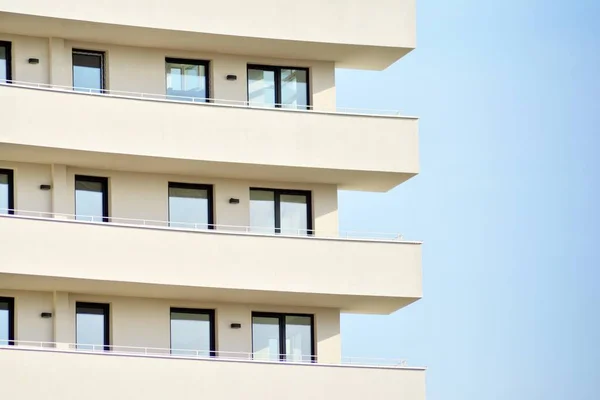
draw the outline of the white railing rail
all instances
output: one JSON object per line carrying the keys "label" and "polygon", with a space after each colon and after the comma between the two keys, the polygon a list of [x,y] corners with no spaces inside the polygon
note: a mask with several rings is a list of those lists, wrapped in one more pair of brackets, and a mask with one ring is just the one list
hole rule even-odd
{"label": "white railing rail", "polygon": [[406,359],[352,357],[343,357],[338,360],[327,360],[321,363],[317,355],[292,355],[257,352],[236,352],[216,350],[173,349],[169,348],[145,347],[93,344],[82,344],[36,341],[6,340],[0,340],[0,348],[19,349],[31,349],[55,351],[80,352],[85,353],[159,357],[211,360],[236,361],[247,361],[261,363],[270,362],[294,364],[355,366],[366,367],[409,368]]}
{"label": "white railing rail", "polygon": [[365,240],[385,242],[396,242],[417,244],[422,242],[405,240],[402,234],[394,233],[348,231],[325,232],[320,230],[298,229],[282,229],[277,233],[273,227],[239,226],[233,225],[182,222],[147,219],[140,219],[116,217],[92,216],[50,212],[0,208],[0,217],[21,217],[60,221],[71,221],[81,223],[104,224],[122,226],[129,226],[141,228],[153,228],[189,231],[200,231],[216,233],[244,234],[262,236],[293,237],[300,237],[324,239],[359,240]]}
{"label": "white railing rail", "polygon": [[292,104],[285,104],[261,103],[249,101],[209,98],[187,96],[171,95],[163,93],[150,93],[105,89],[77,87],[35,82],[20,81],[14,80],[0,80],[1,85],[40,89],[54,91],[66,91],[76,93],[112,97],[172,102],[190,104],[224,106],[291,111],[306,112],[314,111],[327,113],[350,114],[397,117],[403,117],[398,110],[374,109],[363,108],[308,106],[299,106]]}

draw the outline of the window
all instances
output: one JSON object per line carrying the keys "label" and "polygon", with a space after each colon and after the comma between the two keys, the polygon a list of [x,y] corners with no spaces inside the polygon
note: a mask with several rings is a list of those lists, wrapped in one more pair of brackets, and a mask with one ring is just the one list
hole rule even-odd
{"label": "window", "polygon": [[108,222],[108,178],[87,176],[75,175],[75,208],[76,220],[103,222]]}
{"label": "window", "polygon": [[207,185],[169,182],[169,226],[178,228],[199,229],[213,229],[213,204],[212,185]]}
{"label": "window", "polygon": [[253,324],[252,330],[253,352],[253,358],[260,360],[302,362],[316,362],[316,357],[314,347],[314,317],[311,315],[289,314],[259,313],[256,312],[252,314]]}
{"label": "window", "polygon": [[76,339],[77,349],[90,350],[98,350],[102,349],[108,352],[110,344],[109,304],[105,304],[76,302]]}
{"label": "window", "polygon": [[252,232],[263,233],[274,233],[288,235],[308,235],[312,234],[312,223],[311,200],[310,192],[303,191],[252,188],[250,190],[250,226]]}
{"label": "window", "polygon": [[197,356],[215,356],[215,315],[214,310],[186,309],[187,308],[171,308],[170,317],[171,322],[170,326],[171,336],[171,354]]}
{"label": "window", "polygon": [[0,345],[14,345],[14,298],[0,297]]}
{"label": "window", "polygon": [[310,108],[309,96],[308,69],[304,68],[296,68],[250,65],[248,67],[248,100],[250,105],[282,108],[301,109],[305,110]]}
{"label": "window", "polygon": [[12,77],[11,46],[11,42],[0,41],[0,82],[12,81]]}
{"label": "window", "polygon": [[174,58],[166,58],[166,76],[167,94],[168,98],[173,100],[203,102],[207,102],[209,97],[208,66],[208,61],[204,61]]}
{"label": "window", "polygon": [[13,171],[6,169],[0,169],[0,214],[14,214],[14,188]]}
{"label": "window", "polygon": [[72,54],[73,68],[73,87],[75,91],[89,92],[94,93],[102,93],[105,88],[104,65],[104,53],[95,51],[83,50],[76,50],[74,49]]}

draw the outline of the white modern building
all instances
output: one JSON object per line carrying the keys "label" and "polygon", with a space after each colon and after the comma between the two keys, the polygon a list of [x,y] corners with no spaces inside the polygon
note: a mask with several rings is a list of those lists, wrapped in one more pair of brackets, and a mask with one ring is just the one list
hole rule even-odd
{"label": "white modern building", "polygon": [[384,111],[340,109],[336,104],[335,67],[381,71],[415,48],[415,0],[244,1],[88,0],[0,0],[0,392],[12,399],[231,399],[425,399],[425,369],[402,361],[348,358],[341,354],[340,313],[391,314],[422,297],[421,244],[396,235],[342,232],[338,229],[338,189],[386,192],[419,173],[418,119]]}

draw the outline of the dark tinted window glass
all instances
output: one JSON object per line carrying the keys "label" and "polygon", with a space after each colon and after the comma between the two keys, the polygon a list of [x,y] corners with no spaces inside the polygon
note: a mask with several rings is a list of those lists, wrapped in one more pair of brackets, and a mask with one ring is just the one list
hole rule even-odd
{"label": "dark tinted window glass", "polygon": [[10,66],[11,60],[11,47],[10,43],[6,42],[0,42],[0,82],[12,79],[10,75],[11,65]]}
{"label": "dark tinted window glass", "polygon": [[101,53],[87,52],[83,50],[73,50],[73,84],[74,90],[83,92],[100,93],[104,88],[104,55]]}
{"label": "dark tinted window glass", "polygon": [[107,210],[107,182],[106,178],[76,176],[75,181],[75,212],[77,220],[100,222],[105,221],[108,215]]}
{"label": "dark tinted window glass", "polygon": [[212,195],[210,187],[201,185],[185,184],[169,183],[169,223],[171,227],[195,229],[212,229],[211,210]]}
{"label": "dark tinted window glass", "polygon": [[309,109],[309,87],[308,83],[309,75],[307,69],[286,68],[271,66],[259,66],[253,65],[248,67],[247,73],[248,73],[248,103],[253,106],[276,107],[295,109]]}
{"label": "dark tinted window glass", "polygon": [[281,98],[282,107],[286,108],[301,109],[306,109],[308,104],[308,74],[306,70],[282,69],[281,72]]}
{"label": "dark tinted window glass", "polygon": [[275,71],[255,69],[248,69],[248,91],[249,103],[254,106],[274,107],[277,101],[276,98]]}
{"label": "dark tinted window glass", "polygon": [[207,101],[208,95],[208,63],[199,61],[190,60],[166,59],[166,70],[167,92],[168,98],[174,100],[188,100],[198,102],[203,102]]}
{"label": "dark tinted window glass", "polygon": [[0,170],[0,214],[11,214],[13,213],[12,209],[14,208],[13,201],[13,194],[14,190],[13,185],[13,175],[12,171],[8,170]]}
{"label": "dark tinted window glass", "polygon": [[108,333],[109,329],[108,322],[108,304],[77,303],[76,308],[76,341],[78,349],[89,350],[107,350],[109,345],[108,338]]}
{"label": "dark tinted window glass", "polygon": [[275,193],[271,191],[259,190],[250,190],[250,228],[252,232],[263,233],[275,233]]}
{"label": "dark tinted window glass", "polygon": [[279,318],[273,317],[254,316],[253,319],[252,335],[253,341],[253,359],[276,361],[280,360],[280,337]]}
{"label": "dark tinted window glass", "polygon": [[287,315],[285,319],[286,347],[286,361],[310,362],[312,359],[312,330],[312,318],[308,316],[291,316]]}
{"label": "dark tinted window glass", "polygon": [[313,354],[313,317],[309,315],[294,315],[263,313],[253,313],[253,325],[252,329],[253,345],[253,359],[274,361],[281,360],[296,362],[311,362],[315,361],[315,354]]}
{"label": "dark tinted window glass", "polygon": [[171,337],[171,354],[198,356],[211,356],[213,338],[213,321],[212,312],[199,310],[185,309],[171,309],[171,319],[170,323]]}
{"label": "dark tinted window glass", "polygon": [[250,226],[251,232],[263,233],[267,234],[272,233],[280,233],[286,235],[312,235],[310,205],[310,195],[308,192],[270,189],[250,189]]}
{"label": "dark tinted window glass", "polygon": [[0,345],[8,345],[12,344],[13,337],[14,311],[14,303],[12,298],[0,298]]}
{"label": "dark tinted window glass", "polygon": [[280,199],[281,227],[281,233],[289,235],[306,235],[308,232],[308,218],[307,195],[301,194],[281,194]]}

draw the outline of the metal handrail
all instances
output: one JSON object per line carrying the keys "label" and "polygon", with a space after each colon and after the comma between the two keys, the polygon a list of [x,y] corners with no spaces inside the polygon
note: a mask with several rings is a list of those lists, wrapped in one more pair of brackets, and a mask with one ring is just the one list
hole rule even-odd
{"label": "metal handrail", "polygon": [[284,229],[279,233],[274,232],[274,227],[263,227],[234,225],[195,223],[145,219],[79,215],[63,213],[0,208],[0,217],[20,217],[59,221],[66,220],[79,223],[104,224],[122,226],[129,226],[141,228],[152,228],[189,231],[201,231],[215,233],[244,234],[260,236],[293,237],[301,237],[323,239],[354,240],[420,244],[421,242],[404,240],[403,235],[396,233],[366,232],[350,231],[325,232],[313,229]]}
{"label": "metal handrail", "polygon": [[60,351],[131,356],[161,357],[191,359],[233,361],[241,361],[261,363],[278,363],[312,365],[329,365],[382,368],[409,368],[406,359],[353,357],[342,357],[338,360],[328,360],[324,362],[319,362],[317,355],[306,355],[292,356],[285,354],[270,354],[266,355],[259,352],[237,352],[216,350],[184,349],[163,348],[94,344],[85,344],[37,341],[5,340],[0,340],[0,348],[19,349],[31,349],[55,351]]}
{"label": "metal handrail", "polygon": [[301,112],[317,112],[356,115],[367,115],[385,117],[414,118],[416,117],[402,116],[398,110],[374,109],[370,109],[343,107],[334,107],[296,106],[292,104],[276,103],[260,103],[249,101],[209,98],[204,98],[188,96],[170,95],[162,93],[150,93],[105,89],[78,87],[45,83],[10,80],[1,80],[0,85],[31,88],[53,91],[57,91],[111,97],[182,103],[186,104],[209,105],[278,110]]}

